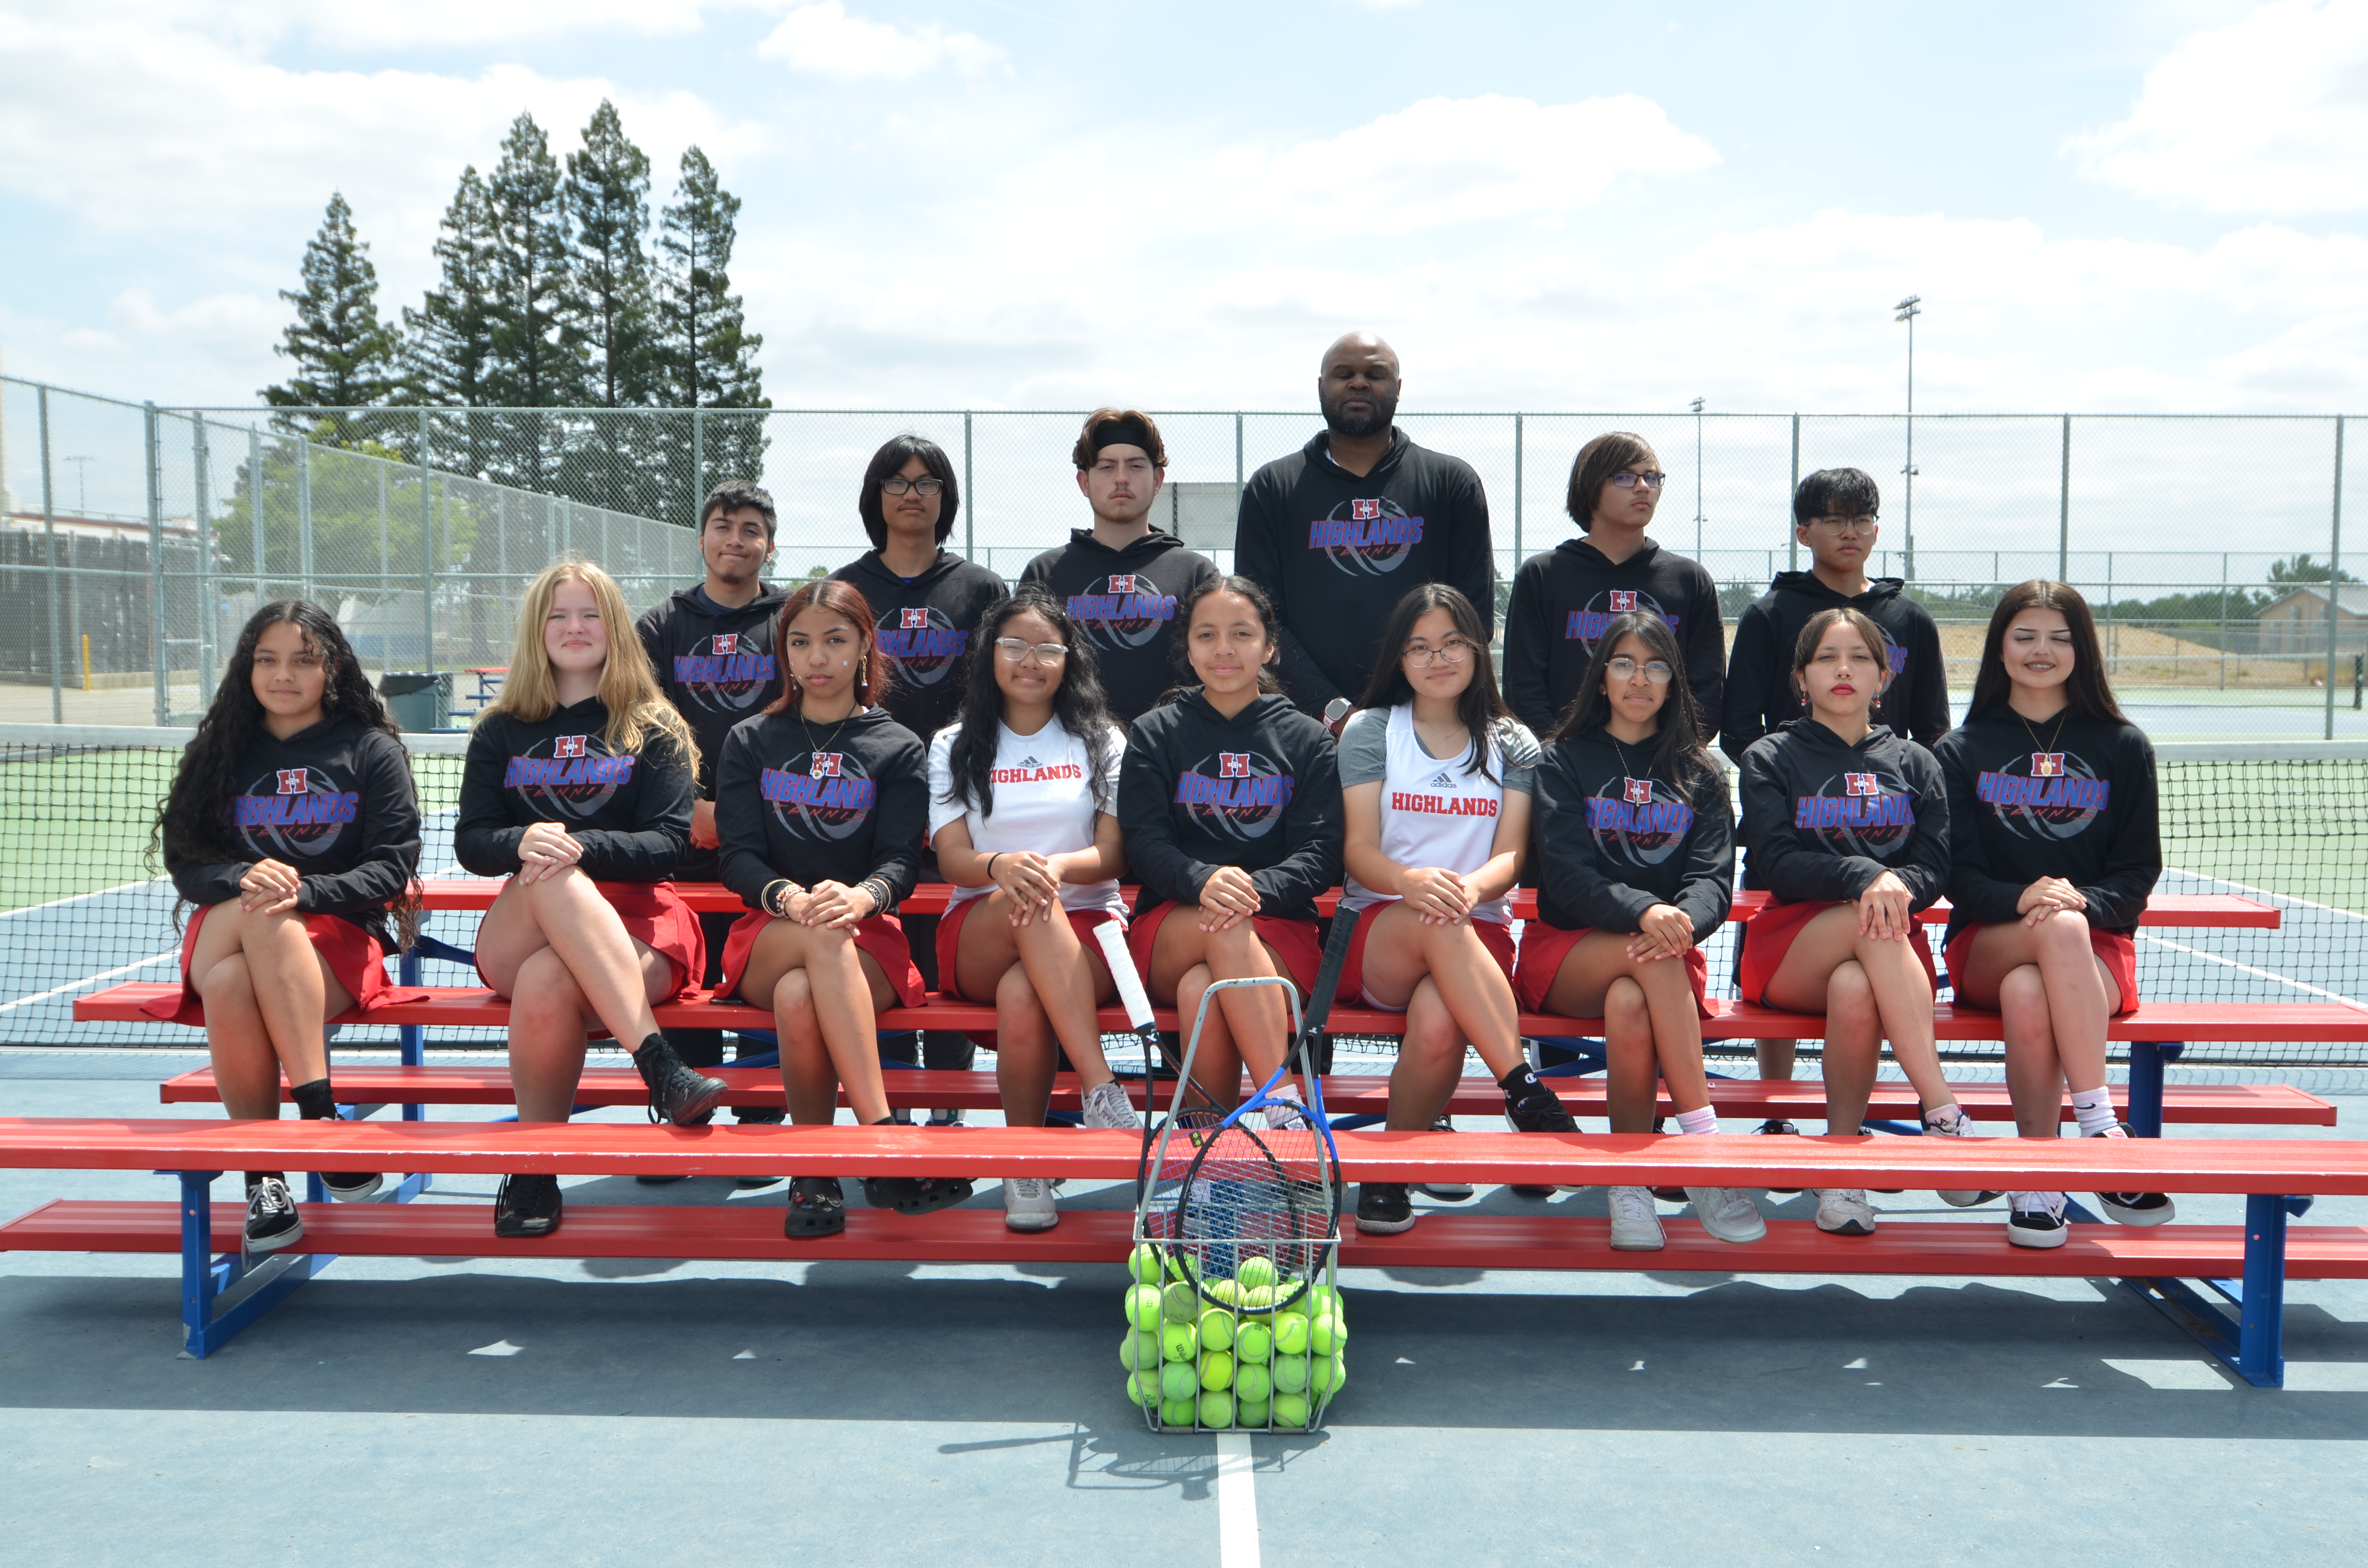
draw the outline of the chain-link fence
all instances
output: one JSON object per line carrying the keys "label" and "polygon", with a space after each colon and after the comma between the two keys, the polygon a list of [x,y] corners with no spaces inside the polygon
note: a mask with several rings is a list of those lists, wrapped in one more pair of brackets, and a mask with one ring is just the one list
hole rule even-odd
{"label": "chain-link fence", "polygon": [[[506,662],[518,584],[562,550],[595,556],[619,574],[638,610],[699,573],[690,530],[699,495],[726,475],[759,478],[782,511],[776,576],[799,579],[840,566],[864,550],[855,495],[867,458],[885,438],[908,429],[938,440],[959,464],[964,500],[952,545],[1007,576],[1088,519],[1068,457],[1083,412],[374,409],[354,410],[156,409],[7,381],[0,393],[0,719],[109,722],[188,722],[256,596],[309,593],[338,613],[372,669],[464,672]],[[2074,582],[2098,608],[2116,685],[2260,708],[2351,708],[2368,653],[2368,588],[2340,576],[2345,422],[2338,417],[1917,415],[1914,475],[1902,473],[1908,433],[1901,415],[1433,414],[1408,411],[1398,421],[1417,441],[1471,461],[1488,488],[1500,576],[1576,532],[1562,505],[1574,452],[1591,435],[1619,427],[1645,436],[1671,478],[1654,528],[1664,547],[1702,559],[1721,584],[1729,620],[1782,569],[1808,564],[1790,528],[1789,495],[1798,475],[1827,465],[1866,468],[1884,490],[1877,574],[1906,576],[1941,623],[1953,687],[1968,687],[1983,626],[2002,585],[2043,575]],[[1261,464],[1301,447],[1320,426],[1313,412],[1161,414],[1171,464],[1157,521],[1228,564],[1238,486]]]}

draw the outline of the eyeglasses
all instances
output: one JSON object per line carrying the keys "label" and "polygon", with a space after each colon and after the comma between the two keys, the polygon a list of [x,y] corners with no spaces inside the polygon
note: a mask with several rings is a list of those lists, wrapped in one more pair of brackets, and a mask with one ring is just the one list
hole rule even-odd
{"label": "eyeglasses", "polygon": [[1461,665],[1470,658],[1474,651],[1474,645],[1463,640],[1452,640],[1435,649],[1421,647],[1407,648],[1402,656],[1408,666],[1418,669],[1429,667],[1435,661],[1451,665]]}
{"label": "eyeglasses", "polygon": [[1047,665],[1059,664],[1065,660],[1068,650],[1064,644],[1054,642],[1032,644],[1017,638],[996,638],[994,642],[998,653],[1005,661],[1017,664],[1026,661],[1031,653],[1039,664]]}
{"label": "eyeglasses", "polygon": [[936,497],[943,491],[943,482],[934,477],[908,480],[900,475],[888,478],[882,483],[882,491],[891,495],[902,496],[908,493],[916,493],[925,497]]}
{"label": "eyeglasses", "polygon": [[1656,489],[1665,488],[1668,478],[1667,472],[1656,471],[1634,472],[1622,470],[1611,475],[1611,483],[1623,489],[1631,489],[1642,484],[1648,488]]}
{"label": "eyeglasses", "polygon": [[1875,513],[1866,515],[1843,517],[1838,516],[1821,517],[1811,519],[1811,525],[1838,534],[1875,528],[1880,518]]}
{"label": "eyeglasses", "polygon": [[[1606,670],[1611,678],[1622,682],[1633,680],[1640,668],[1634,659],[1626,655],[1617,655],[1607,662]],[[1643,666],[1644,675],[1652,685],[1666,686],[1673,679],[1673,667],[1662,661],[1653,659]]]}

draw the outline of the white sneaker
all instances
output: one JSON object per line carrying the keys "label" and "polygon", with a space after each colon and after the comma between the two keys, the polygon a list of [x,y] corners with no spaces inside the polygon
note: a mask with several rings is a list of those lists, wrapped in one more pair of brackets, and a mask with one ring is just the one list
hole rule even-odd
{"label": "white sneaker", "polygon": [[1085,1092],[1083,1098],[1084,1123],[1087,1128],[1140,1131],[1142,1124],[1122,1087],[1114,1080],[1109,1080]]}
{"label": "white sneaker", "polygon": [[[1971,1121],[1959,1108],[1952,1107],[1926,1114],[1922,1123],[1924,1135],[1965,1138],[1973,1137]],[[1943,1202],[1955,1207],[1971,1207],[1992,1200],[2000,1196],[1998,1191],[1943,1190],[1937,1193]]]}
{"label": "white sneaker", "polygon": [[1727,1244],[1746,1244],[1762,1241],[1768,1233],[1764,1218],[1748,1194],[1739,1188],[1718,1187],[1690,1187],[1684,1190],[1705,1231],[1714,1238]]}
{"label": "white sneaker", "polygon": [[1015,1177],[1004,1179],[1002,1184],[1006,1210],[1005,1221],[1007,1228],[1015,1232],[1031,1233],[1049,1230],[1057,1224],[1058,1217],[1055,1202],[1048,1183],[1039,1178]]}
{"label": "white sneaker", "polygon": [[2051,1249],[2063,1245],[2069,1235],[2066,1221],[2066,1196],[2059,1192],[2014,1192],[2009,1195],[2010,1216],[2008,1224],[2008,1240],[2013,1244],[2028,1248]]}
{"label": "white sneaker", "polygon": [[1873,1234],[1876,1225],[1876,1216],[1862,1189],[1823,1189],[1817,1191],[1816,1226],[1822,1231],[1838,1235],[1861,1236]]}
{"label": "white sneaker", "polygon": [[1610,1244],[1613,1250],[1629,1251],[1662,1251],[1667,1240],[1648,1189],[1638,1186],[1610,1187],[1607,1191],[1611,1220]]}

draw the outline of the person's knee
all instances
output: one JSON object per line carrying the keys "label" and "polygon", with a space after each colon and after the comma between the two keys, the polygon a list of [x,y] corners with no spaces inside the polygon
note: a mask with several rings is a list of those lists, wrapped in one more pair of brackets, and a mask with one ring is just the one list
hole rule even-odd
{"label": "person's knee", "polygon": [[1827,989],[1828,1017],[1860,1022],[1872,1019],[1875,1007],[1873,988],[1866,971],[1859,962],[1851,961],[1839,965],[1829,977]]}
{"label": "person's knee", "polygon": [[801,1017],[811,1013],[813,1003],[812,983],[807,971],[802,967],[788,970],[776,982],[772,990],[773,1007],[776,1014]]}
{"label": "person's knee", "polygon": [[2087,957],[2091,951],[2089,922],[2083,912],[2059,912],[2032,929],[2034,944],[2042,953],[2055,958]]}
{"label": "person's knee", "polygon": [[233,954],[215,961],[198,980],[195,988],[209,1008],[252,1008],[255,1003],[252,974],[243,955]]}
{"label": "person's knee", "polygon": [[1607,988],[1603,1006],[1607,1024],[1634,1025],[1646,1019],[1649,1015],[1645,990],[1634,977],[1622,975],[1614,979]]}
{"label": "person's knee", "polygon": [[1023,967],[1016,963],[1006,970],[996,986],[996,1002],[999,1019],[1008,1018],[1017,1025],[1026,1026],[1044,1017],[1042,1003]]}
{"label": "person's knee", "polygon": [[545,949],[529,957],[519,968],[511,1002],[513,1016],[540,1021],[580,1019],[586,1004],[583,991],[574,975],[551,949]]}

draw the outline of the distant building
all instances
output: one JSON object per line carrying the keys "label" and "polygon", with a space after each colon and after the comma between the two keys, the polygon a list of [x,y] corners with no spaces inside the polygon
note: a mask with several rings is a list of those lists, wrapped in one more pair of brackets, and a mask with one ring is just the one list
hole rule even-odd
{"label": "distant building", "polygon": [[[2260,611],[2258,652],[2263,655],[2306,655],[2325,653],[2328,644],[2328,587],[2321,583],[2297,586]],[[2336,588],[2335,615],[2338,651],[2348,652],[2368,648],[2368,584],[2343,584]]]}
{"label": "distant building", "polygon": [[1229,558],[1234,547],[1239,498],[1239,490],[1233,482],[1169,482],[1155,503],[1150,522],[1178,538],[1187,547],[1212,557],[1222,551]]}

